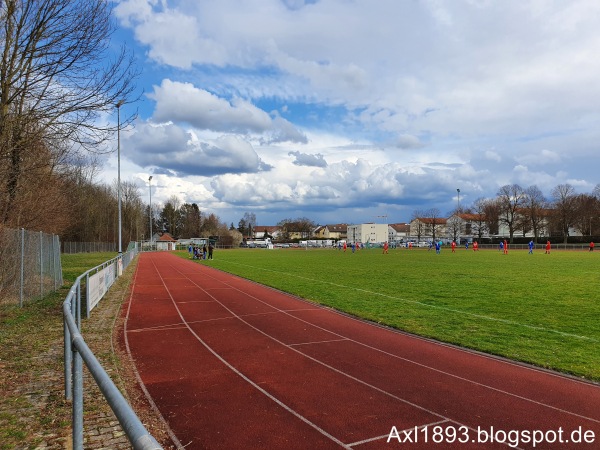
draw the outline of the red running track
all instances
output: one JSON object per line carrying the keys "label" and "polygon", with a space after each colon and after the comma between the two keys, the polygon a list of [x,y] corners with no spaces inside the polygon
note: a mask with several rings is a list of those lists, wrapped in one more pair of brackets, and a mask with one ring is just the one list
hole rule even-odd
{"label": "red running track", "polygon": [[596,449],[600,448],[600,386],[442,344],[360,321],[303,300],[164,252],[140,254],[128,307],[125,334],[127,346],[147,393],[171,428],[176,443],[188,449],[322,449],[329,448],[368,449],[384,448],[432,449]]}

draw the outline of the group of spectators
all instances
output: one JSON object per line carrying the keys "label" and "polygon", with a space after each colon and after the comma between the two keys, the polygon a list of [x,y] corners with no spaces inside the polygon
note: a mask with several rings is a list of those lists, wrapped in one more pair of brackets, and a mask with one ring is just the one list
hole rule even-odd
{"label": "group of spectators", "polygon": [[211,242],[208,245],[204,244],[201,249],[199,246],[190,244],[188,248],[188,251],[190,255],[190,258],[195,259],[213,259],[213,252],[214,248]]}

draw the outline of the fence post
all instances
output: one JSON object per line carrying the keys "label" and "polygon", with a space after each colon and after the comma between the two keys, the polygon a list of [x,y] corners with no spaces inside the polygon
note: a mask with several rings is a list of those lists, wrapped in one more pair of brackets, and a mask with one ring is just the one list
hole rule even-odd
{"label": "fence post", "polygon": [[76,322],[78,330],[81,331],[81,285],[80,282],[77,288],[76,309],[76,314],[73,316],[76,317]]}
{"label": "fence post", "polygon": [[81,355],[74,345],[72,346],[73,352],[73,412],[73,449],[83,449],[83,363]]}
{"label": "fence post", "polygon": [[91,295],[90,290],[89,275],[89,271],[86,275],[86,317],[89,318],[90,316],[90,301]]}
{"label": "fence post", "polygon": [[60,244],[58,235],[53,235],[53,249],[54,271],[54,289],[57,290],[59,286],[58,284],[59,276],[59,272],[62,267],[60,263]]}
{"label": "fence post", "polygon": [[40,266],[40,298],[42,298],[44,294],[43,291],[43,235],[41,231],[39,232],[40,248],[39,262]]}
{"label": "fence post", "polygon": [[[70,332],[67,323],[66,318],[63,319],[64,333],[64,360],[65,358],[64,370],[65,396],[66,400],[72,400],[72,356],[71,341]],[[71,300],[72,303],[72,297]]]}
{"label": "fence post", "polygon": [[20,276],[20,295],[19,306],[21,307],[23,306],[24,288],[24,235],[25,231],[24,228],[21,228],[21,253]]}

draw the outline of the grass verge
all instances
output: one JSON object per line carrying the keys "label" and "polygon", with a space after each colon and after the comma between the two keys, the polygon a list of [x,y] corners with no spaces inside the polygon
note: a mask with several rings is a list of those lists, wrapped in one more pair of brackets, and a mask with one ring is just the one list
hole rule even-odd
{"label": "grass verge", "polygon": [[[77,277],[85,271],[114,257],[115,253],[95,253],[91,254],[63,255],[62,261],[65,284],[59,291],[38,301],[27,302],[21,309],[16,305],[3,305],[0,309],[0,418],[0,450],[70,448],[71,432],[71,403],[64,398],[62,304],[70,287]],[[139,390],[129,358],[114,344],[119,329],[121,305],[126,297],[135,267],[135,262],[123,274],[94,311],[90,319],[83,320],[82,331],[84,338],[113,380],[132,404],[142,421],[153,435],[169,449],[169,441],[161,423],[155,416]],[[89,373],[85,369],[84,382],[84,436],[86,448],[126,449],[131,447],[119,427],[115,417],[100,393]]]}

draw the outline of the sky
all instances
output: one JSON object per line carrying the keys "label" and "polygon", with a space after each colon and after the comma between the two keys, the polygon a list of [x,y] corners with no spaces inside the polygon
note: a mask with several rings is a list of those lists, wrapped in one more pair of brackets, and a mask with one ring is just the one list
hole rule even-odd
{"label": "sky", "polygon": [[[121,106],[121,117],[137,112],[135,124],[121,131],[121,180],[137,183],[145,203],[149,201],[148,177],[152,176],[152,203],[163,203],[175,195],[181,203],[197,203],[203,214],[217,214],[223,223],[237,225],[246,212],[255,214],[258,225],[275,225],[285,219],[307,217],[317,224],[409,222],[415,211],[435,208],[447,216],[458,206],[467,207],[480,198],[494,198],[501,186],[516,183],[526,188],[535,184],[549,199],[554,186],[569,183],[580,193],[590,193],[599,182],[600,154],[600,2],[593,0],[502,0],[124,0],[116,3],[114,13],[117,29],[111,44],[116,49],[123,43],[134,52],[141,74],[137,81],[139,100]],[[102,182],[116,180],[117,160],[115,152],[103,163]]]}

